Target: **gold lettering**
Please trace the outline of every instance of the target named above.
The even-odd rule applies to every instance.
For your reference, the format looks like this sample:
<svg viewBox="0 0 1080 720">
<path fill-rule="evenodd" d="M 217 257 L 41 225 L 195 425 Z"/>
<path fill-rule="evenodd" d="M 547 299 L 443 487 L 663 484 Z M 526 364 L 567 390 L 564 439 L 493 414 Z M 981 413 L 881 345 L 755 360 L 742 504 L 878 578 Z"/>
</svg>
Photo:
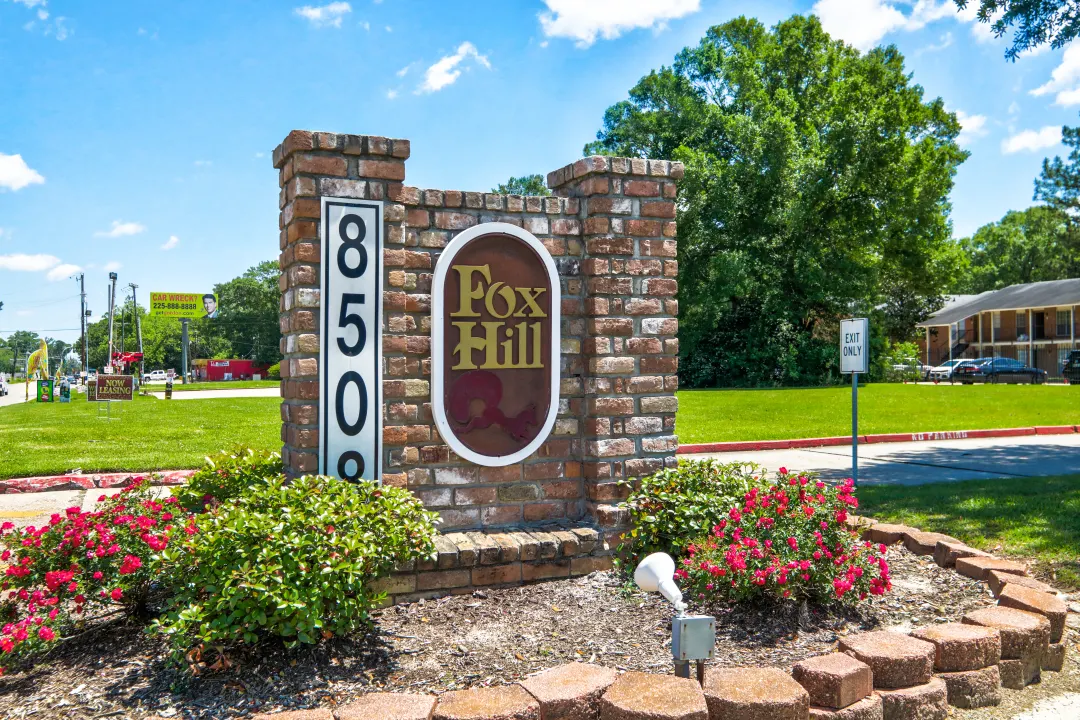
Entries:
<svg viewBox="0 0 1080 720">
<path fill-rule="evenodd" d="M 476 338 L 471 334 L 477 322 L 454 322 L 453 324 L 459 331 L 459 341 L 452 353 L 458 357 L 458 363 L 451 369 L 456 370 L 463 369 L 468 370 L 477 369 L 471 357 L 474 350 L 484 350 L 485 340 L 480 338 Z"/>
<path fill-rule="evenodd" d="M 525 302 L 527 304 L 522 309 L 515 313 L 515 317 L 525 317 L 525 310 L 530 310 L 529 317 L 548 317 L 536 302 L 536 298 L 541 294 L 546 291 L 546 288 L 531 288 L 519 287 L 515 289 Z"/>
<path fill-rule="evenodd" d="M 485 306 L 488 312 L 493 316 L 497 318 L 504 319 L 508 317 L 514 312 L 516 305 L 516 297 L 512 289 L 504 286 L 504 283 L 500 281 L 495 283 L 490 286 L 485 296 Z M 506 313 L 501 314 L 497 313 L 494 306 L 494 297 L 496 293 L 502 297 L 507 307 Z"/>
<path fill-rule="evenodd" d="M 460 295 L 459 308 L 457 312 L 451 313 L 451 317 L 479 317 L 480 313 L 473 310 L 473 300 L 478 300 L 484 297 L 484 285 L 478 282 L 474 287 L 472 283 L 472 277 L 474 273 L 479 273 L 489 284 L 491 280 L 489 265 L 480 266 L 458 265 L 453 268 L 458 272 L 460 280 Z"/>
</svg>

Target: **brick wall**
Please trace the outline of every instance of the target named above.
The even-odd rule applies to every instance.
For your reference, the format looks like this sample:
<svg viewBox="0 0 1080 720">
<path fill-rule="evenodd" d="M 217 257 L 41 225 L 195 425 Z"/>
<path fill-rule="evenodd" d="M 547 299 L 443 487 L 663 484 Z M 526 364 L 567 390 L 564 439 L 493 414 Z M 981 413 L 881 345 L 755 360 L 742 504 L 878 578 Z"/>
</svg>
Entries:
<svg viewBox="0 0 1080 720">
<path fill-rule="evenodd" d="M 317 471 L 318 424 L 320 200 L 323 195 L 384 200 L 384 483 L 407 487 L 443 517 L 443 529 L 466 529 L 570 521 L 616 526 L 622 521 L 614 504 L 626 495 L 618 480 L 637 477 L 675 463 L 675 419 L 677 378 L 677 280 L 675 210 L 676 181 L 684 174 L 681 164 L 666 161 L 595 157 L 580 160 L 548 175 L 554 197 L 533 197 L 415 188 L 404 184 L 411 143 L 407 140 L 293 130 L 272 155 L 280 180 L 282 379 L 282 457 L 293 474 Z M 501 468 L 480 467 L 457 458 L 439 438 L 432 416 L 430 347 L 432 271 L 442 249 L 459 230 L 493 220 L 518 225 L 534 234 L 552 254 L 559 272 L 562 292 L 561 388 L 558 419 L 550 438 L 525 462 Z"/>
</svg>

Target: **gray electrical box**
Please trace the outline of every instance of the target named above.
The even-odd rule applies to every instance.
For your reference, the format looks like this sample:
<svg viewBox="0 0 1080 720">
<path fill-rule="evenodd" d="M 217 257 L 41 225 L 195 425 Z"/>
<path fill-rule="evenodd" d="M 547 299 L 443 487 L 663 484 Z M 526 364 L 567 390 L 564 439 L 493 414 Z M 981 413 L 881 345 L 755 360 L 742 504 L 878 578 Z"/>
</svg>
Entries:
<svg viewBox="0 0 1080 720">
<path fill-rule="evenodd" d="M 715 650 L 715 618 L 711 616 L 689 616 L 685 615 L 672 618 L 672 657 L 677 662 L 713 659 Z"/>
</svg>

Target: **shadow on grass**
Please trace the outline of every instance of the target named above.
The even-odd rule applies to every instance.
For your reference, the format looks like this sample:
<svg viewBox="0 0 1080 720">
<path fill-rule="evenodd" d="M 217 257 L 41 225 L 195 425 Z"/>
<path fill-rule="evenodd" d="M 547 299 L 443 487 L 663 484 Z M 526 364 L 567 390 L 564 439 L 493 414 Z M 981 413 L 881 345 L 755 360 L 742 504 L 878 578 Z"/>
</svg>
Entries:
<svg viewBox="0 0 1080 720">
<path fill-rule="evenodd" d="M 1077 587 L 1080 582 L 1080 474 L 1050 477 L 1027 477 L 964 481 L 904 487 L 866 486 L 859 489 L 860 512 L 877 519 L 909 524 L 920 529 L 950 534 L 975 547 L 1008 555 L 1030 557 L 1053 565 L 1061 581 Z"/>
</svg>

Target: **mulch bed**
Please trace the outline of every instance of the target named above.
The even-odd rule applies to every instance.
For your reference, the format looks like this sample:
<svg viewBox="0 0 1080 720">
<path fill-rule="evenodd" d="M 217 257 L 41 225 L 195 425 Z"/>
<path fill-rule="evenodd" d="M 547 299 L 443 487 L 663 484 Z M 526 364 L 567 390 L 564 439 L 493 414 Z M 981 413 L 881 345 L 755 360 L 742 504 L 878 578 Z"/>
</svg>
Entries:
<svg viewBox="0 0 1080 720">
<path fill-rule="evenodd" d="M 316 646 L 289 651 L 274 643 L 252 650 L 204 656 L 197 676 L 169 665 L 165 643 L 132 625 L 111 621 L 62 643 L 34 668 L 0 678 L 0 717 L 60 717 L 78 719 L 156 715 L 189 718 L 241 717 L 258 712 L 341 704 L 362 693 L 378 689 L 431 692 L 511 682 L 548 667 L 580 659 L 624 670 L 670 672 L 670 607 L 658 597 L 629 590 L 618 575 L 607 571 L 577 579 L 486 591 L 389 608 L 378 614 L 376 632 L 362 639 L 334 639 Z M 840 635 L 883 627 L 908 628 L 956 619 L 972 609 L 993 603 L 985 586 L 896 546 L 889 552 L 894 592 L 854 608 L 827 608 L 790 605 L 710 609 L 717 615 L 717 665 L 772 665 L 787 668 L 800 659 L 833 650 Z"/>
</svg>

